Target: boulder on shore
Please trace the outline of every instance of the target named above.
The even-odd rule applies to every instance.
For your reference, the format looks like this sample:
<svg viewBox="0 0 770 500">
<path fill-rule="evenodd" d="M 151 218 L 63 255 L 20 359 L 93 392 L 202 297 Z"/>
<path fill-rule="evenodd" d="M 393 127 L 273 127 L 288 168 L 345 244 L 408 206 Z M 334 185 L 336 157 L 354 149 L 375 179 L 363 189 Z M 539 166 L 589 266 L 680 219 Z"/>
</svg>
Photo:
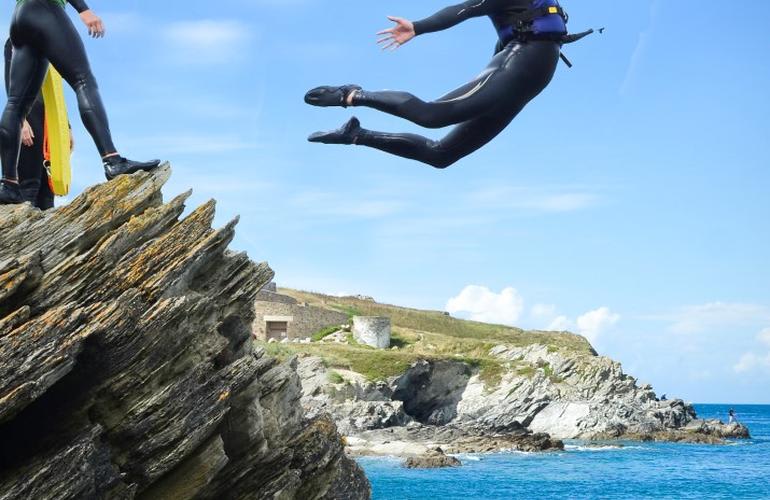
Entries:
<svg viewBox="0 0 770 500">
<path fill-rule="evenodd" d="M 463 465 L 460 460 L 454 457 L 446 455 L 441 448 L 434 448 L 423 455 L 415 457 L 408 457 L 404 463 L 405 468 L 420 469 L 429 469 L 453 467 L 459 467 Z"/>
</svg>

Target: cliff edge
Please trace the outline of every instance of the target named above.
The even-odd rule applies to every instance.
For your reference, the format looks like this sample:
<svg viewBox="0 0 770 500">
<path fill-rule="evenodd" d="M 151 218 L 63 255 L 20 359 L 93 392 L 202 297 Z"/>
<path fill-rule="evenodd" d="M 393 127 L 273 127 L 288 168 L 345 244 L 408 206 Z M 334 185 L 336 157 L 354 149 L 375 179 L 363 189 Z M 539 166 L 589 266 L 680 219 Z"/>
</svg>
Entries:
<svg viewBox="0 0 770 500">
<path fill-rule="evenodd" d="M 68 205 L 45 214 L 27 205 L 0 208 L 0 389 L 0 498 L 175 498 L 303 498 L 369 498 L 369 484 L 360 468 L 344 454 L 342 440 L 329 417 L 306 418 L 300 404 L 302 391 L 295 357 L 280 363 L 250 342 L 254 298 L 274 274 L 266 263 L 256 264 L 244 254 L 227 251 L 237 220 L 216 231 L 211 226 L 216 204 L 208 202 L 181 219 L 188 192 L 164 204 L 160 189 L 172 173 L 167 164 L 154 172 L 122 177 L 89 189 Z"/>
</svg>

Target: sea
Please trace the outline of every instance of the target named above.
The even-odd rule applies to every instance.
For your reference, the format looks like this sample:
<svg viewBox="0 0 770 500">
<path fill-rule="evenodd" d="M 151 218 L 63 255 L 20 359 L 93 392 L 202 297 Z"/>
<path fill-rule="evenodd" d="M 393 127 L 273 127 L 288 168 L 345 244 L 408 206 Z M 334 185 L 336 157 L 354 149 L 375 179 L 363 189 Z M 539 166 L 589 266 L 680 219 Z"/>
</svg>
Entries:
<svg viewBox="0 0 770 500">
<path fill-rule="evenodd" d="M 727 420 L 728 409 L 735 408 L 739 421 L 749 426 L 753 439 L 736 441 L 726 445 L 704 445 L 626 442 L 610 443 L 602 446 L 576 441 L 565 441 L 565 451 L 556 453 L 514 453 L 458 455 L 464 466 L 454 469 L 424 470 L 405 469 L 398 458 L 382 457 L 357 459 L 371 481 L 374 500 L 447 499 L 537 499 L 542 498 L 585 499 L 703 499 L 726 498 L 770 499 L 770 405 L 695 405 L 699 417 Z"/>
</svg>

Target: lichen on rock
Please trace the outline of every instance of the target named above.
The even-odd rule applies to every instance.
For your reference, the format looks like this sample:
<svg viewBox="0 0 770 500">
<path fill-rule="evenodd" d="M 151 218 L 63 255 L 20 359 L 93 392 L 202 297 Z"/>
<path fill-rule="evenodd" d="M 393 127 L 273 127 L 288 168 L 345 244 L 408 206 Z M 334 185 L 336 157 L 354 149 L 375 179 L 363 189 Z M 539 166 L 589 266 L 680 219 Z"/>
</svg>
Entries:
<svg viewBox="0 0 770 500">
<path fill-rule="evenodd" d="M 274 277 L 271 269 L 227 248 L 233 238 L 237 220 L 212 230 L 215 202 L 206 203 L 181 219 L 189 192 L 163 203 L 160 189 L 172 173 L 168 164 L 154 172 L 125 176 L 89 189 L 67 205 L 45 214 L 27 205 L 0 207 L 0 400 L 0 498 L 369 498 L 369 485 L 360 468 L 344 455 L 342 442 L 333 423 L 321 417 L 308 421 L 300 405 L 301 389 L 294 359 L 280 364 L 251 343 L 251 326 L 255 294 Z"/>
</svg>

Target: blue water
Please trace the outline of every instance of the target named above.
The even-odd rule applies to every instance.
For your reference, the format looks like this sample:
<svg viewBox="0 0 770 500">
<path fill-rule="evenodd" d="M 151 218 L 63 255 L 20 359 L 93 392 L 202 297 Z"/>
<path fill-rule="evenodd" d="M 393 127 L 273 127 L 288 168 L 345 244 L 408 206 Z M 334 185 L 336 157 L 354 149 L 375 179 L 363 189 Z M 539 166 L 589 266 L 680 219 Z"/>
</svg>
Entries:
<svg viewBox="0 0 770 500">
<path fill-rule="evenodd" d="M 712 446 L 681 444 L 624 443 L 624 448 L 589 449 L 581 446 L 581 442 L 567 442 L 567 449 L 561 453 L 533 454 L 514 453 L 490 455 L 459 455 L 464 464 L 461 468 L 423 471 L 404 469 L 396 458 L 363 458 L 358 460 L 372 483 L 374 499 L 451 499 L 582 498 L 686 498 L 691 499 L 714 498 L 770 498 L 770 406 L 736 405 L 735 409 L 741 422 L 749 426 L 753 439 L 724 446 Z M 699 417 L 727 419 L 728 405 L 697 405 Z"/>
</svg>

